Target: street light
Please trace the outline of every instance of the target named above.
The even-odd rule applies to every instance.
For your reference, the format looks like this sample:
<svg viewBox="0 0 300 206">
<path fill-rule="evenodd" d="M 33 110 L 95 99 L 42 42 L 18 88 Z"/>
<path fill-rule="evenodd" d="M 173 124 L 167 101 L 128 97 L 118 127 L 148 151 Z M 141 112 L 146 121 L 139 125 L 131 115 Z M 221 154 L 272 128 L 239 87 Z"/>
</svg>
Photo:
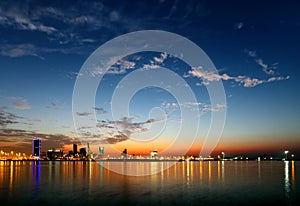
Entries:
<svg viewBox="0 0 300 206">
<path fill-rule="evenodd" d="M 287 159 L 287 154 L 290 152 L 287 150 L 283 153 L 285 153 L 285 159 Z"/>
</svg>

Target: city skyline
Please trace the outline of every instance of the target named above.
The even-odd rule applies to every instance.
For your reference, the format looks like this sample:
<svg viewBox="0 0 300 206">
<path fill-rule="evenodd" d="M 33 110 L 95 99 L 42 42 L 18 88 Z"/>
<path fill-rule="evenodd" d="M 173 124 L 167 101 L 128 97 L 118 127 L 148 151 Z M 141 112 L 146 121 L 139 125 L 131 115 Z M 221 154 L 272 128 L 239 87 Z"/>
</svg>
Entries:
<svg viewBox="0 0 300 206">
<path fill-rule="evenodd" d="M 67 2 L 59 3 L 23 1 L 14 2 L 2 1 L 0 5 L 0 27 L 1 37 L 0 62 L 1 66 L 0 87 L 0 150 L 13 150 L 30 153 L 33 138 L 40 138 L 45 149 L 62 148 L 66 151 L 72 150 L 73 144 L 86 145 L 80 138 L 90 136 L 98 138 L 105 149 L 105 153 L 119 154 L 126 148 L 133 154 L 148 154 L 156 149 L 159 153 L 170 146 L 182 121 L 189 121 L 180 117 L 181 109 L 196 107 L 200 114 L 199 131 L 194 140 L 192 131 L 184 131 L 186 141 L 191 143 L 188 154 L 195 155 L 199 154 L 209 129 L 212 113 L 227 112 L 224 130 L 220 139 L 212 154 L 219 154 L 223 151 L 230 154 L 256 154 L 271 153 L 279 154 L 286 150 L 293 151 L 297 158 L 300 154 L 300 116 L 298 83 L 300 79 L 298 51 L 300 30 L 298 3 L 272 2 L 266 1 L 255 4 L 251 2 L 236 2 L 229 4 L 225 2 L 212 1 L 208 2 L 158 1 L 154 3 L 129 2 L 78 2 L 71 5 Z M 200 67 L 191 67 L 181 60 L 163 52 L 140 52 L 115 61 L 98 88 L 94 105 L 90 110 L 72 111 L 72 97 L 76 80 L 85 61 L 99 46 L 112 39 L 124 34 L 142 30 L 162 30 L 178 34 L 197 44 L 209 57 L 216 67 L 218 74 L 204 72 Z M 155 87 L 148 87 L 138 91 L 130 101 L 129 114 L 115 119 L 111 111 L 112 96 L 120 81 L 130 74 L 140 69 L 155 71 L 159 67 L 164 67 L 174 72 L 184 79 L 194 92 L 197 102 L 179 102 L 166 90 Z M 206 87 L 215 82 L 223 82 L 227 101 L 212 105 Z M 95 120 L 100 131 L 91 131 L 89 126 L 78 128 L 74 126 L 72 112 L 78 118 L 87 118 Z M 176 144 L 169 154 L 182 155 L 186 151 Z M 98 152 L 99 144 L 90 143 L 92 152 Z M 91 77 L 99 75 L 99 71 L 95 70 Z"/>
</svg>

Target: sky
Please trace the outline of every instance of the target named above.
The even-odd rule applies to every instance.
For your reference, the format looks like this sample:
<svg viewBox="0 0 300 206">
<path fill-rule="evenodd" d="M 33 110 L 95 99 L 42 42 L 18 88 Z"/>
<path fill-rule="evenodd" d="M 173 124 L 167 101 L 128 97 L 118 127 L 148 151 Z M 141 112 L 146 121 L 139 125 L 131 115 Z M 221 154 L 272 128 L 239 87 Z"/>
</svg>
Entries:
<svg viewBox="0 0 300 206">
<path fill-rule="evenodd" d="M 284 149 L 300 155 L 300 99 L 298 85 L 300 78 L 299 40 L 300 32 L 300 4 L 296 1 L 182 1 L 178 0 L 128 1 L 5 1 L 0 1 L 0 150 L 31 153 L 31 141 L 35 136 L 42 139 L 42 150 L 54 148 L 63 148 L 66 153 L 74 142 L 85 148 L 88 141 L 96 154 L 98 146 L 104 146 L 106 154 L 119 155 L 126 147 L 129 154 L 140 154 L 147 155 L 153 150 L 170 155 L 191 154 L 197 155 L 201 150 L 211 126 L 211 119 L 214 114 L 226 114 L 224 129 L 213 145 L 212 154 L 218 154 L 223 151 L 227 154 L 253 154 L 270 153 L 283 156 Z M 210 72 L 200 64 L 196 66 L 191 66 L 178 57 L 161 51 L 145 51 L 129 55 L 120 59 L 115 59 L 105 74 L 98 65 L 87 73 L 80 72 L 88 58 L 98 47 L 121 35 L 144 30 L 157 30 L 169 32 L 182 36 L 200 47 L 214 64 L 216 71 Z M 113 114 L 113 95 L 119 91 L 129 92 L 120 82 L 137 82 L 137 87 L 144 82 L 137 77 L 130 80 L 133 75 L 146 74 L 146 82 L 161 78 L 162 85 L 173 78 L 168 76 L 168 71 L 176 74 L 195 95 L 195 101 L 178 101 L 176 94 L 178 84 L 167 85 L 163 88 L 151 86 L 137 89 L 128 103 L 128 113 Z M 74 110 L 74 90 L 82 75 L 92 81 L 102 75 L 102 79 L 98 86 L 93 105 L 86 105 L 88 110 Z M 226 99 L 212 104 L 208 88 L 214 84 L 223 84 Z M 181 116 L 184 112 L 197 114 L 195 119 Z M 192 125 L 197 121 L 198 131 L 193 127 L 182 127 L 183 123 Z M 77 120 L 85 123 L 76 124 Z"/>
</svg>

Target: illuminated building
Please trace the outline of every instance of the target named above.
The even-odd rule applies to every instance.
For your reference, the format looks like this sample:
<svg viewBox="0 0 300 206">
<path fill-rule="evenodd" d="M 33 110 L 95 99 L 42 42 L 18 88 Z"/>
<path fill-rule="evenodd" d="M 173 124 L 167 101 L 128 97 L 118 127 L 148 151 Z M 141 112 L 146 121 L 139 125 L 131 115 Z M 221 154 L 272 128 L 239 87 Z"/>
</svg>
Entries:
<svg viewBox="0 0 300 206">
<path fill-rule="evenodd" d="M 54 160 L 59 159 L 63 157 L 63 151 L 61 150 L 50 149 L 52 150 L 48 150 L 47 153 L 47 158 L 50 160 Z"/>
<path fill-rule="evenodd" d="M 150 153 L 150 158 L 151 158 L 155 159 L 157 156 L 157 151 L 155 150 Z"/>
<path fill-rule="evenodd" d="M 40 138 L 34 138 L 32 141 L 32 156 L 35 158 L 39 158 L 41 154 L 41 142 Z"/>
<path fill-rule="evenodd" d="M 104 156 L 104 147 L 99 147 L 99 156 L 102 157 Z"/>
</svg>

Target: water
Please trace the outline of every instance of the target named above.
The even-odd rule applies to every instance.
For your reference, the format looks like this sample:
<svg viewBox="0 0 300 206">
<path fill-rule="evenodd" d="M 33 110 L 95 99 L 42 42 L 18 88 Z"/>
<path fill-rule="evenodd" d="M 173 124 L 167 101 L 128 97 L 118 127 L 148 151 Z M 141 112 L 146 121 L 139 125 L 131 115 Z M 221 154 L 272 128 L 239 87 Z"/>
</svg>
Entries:
<svg viewBox="0 0 300 206">
<path fill-rule="evenodd" d="M 141 177 L 126 176 L 115 173 L 101 166 L 96 162 L 43 161 L 39 162 L 23 161 L 0 161 L 0 205 L 94 205 L 215 205 L 255 205 L 259 204 L 296 205 L 300 200 L 300 183 L 299 172 L 300 162 L 289 161 L 232 161 L 192 162 L 179 162 L 168 169 L 158 174 Z M 156 168 L 168 162 L 119 162 L 125 169 L 130 163 L 130 168 L 141 170 L 145 168 Z"/>
</svg>

